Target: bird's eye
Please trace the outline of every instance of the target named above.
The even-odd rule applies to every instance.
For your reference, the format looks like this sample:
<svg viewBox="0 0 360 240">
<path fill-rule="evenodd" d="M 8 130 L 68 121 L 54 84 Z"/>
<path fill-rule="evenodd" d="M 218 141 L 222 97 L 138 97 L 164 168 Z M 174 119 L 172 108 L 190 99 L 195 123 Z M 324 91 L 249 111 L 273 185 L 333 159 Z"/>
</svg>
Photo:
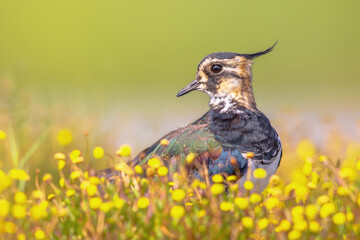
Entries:
<svg viewBox="0 0 360 240">
<path fill-rule="evenodd" d="M 222 66 L 220 65 L 214 65 L 211 67 L 211 71 L 215 73 L 219 73 L 222 69 Z"/>
</svg>

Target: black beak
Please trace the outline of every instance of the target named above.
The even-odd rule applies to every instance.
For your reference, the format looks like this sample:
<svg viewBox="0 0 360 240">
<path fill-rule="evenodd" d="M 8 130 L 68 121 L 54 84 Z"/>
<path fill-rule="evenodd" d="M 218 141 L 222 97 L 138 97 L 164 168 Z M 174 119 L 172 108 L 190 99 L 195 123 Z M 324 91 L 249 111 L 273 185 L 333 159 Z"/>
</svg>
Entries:
<svg viewBox="0 0 360 240">
<path fill-rule="evenodd" d="M 197 89 L 197 87 L 201 84 L 196 80 L 193 81 L 188 85 L 184 88 L 178 92 L 177 97 L 183 96 L 184 95 L 192 91 Z"/>
</svg>

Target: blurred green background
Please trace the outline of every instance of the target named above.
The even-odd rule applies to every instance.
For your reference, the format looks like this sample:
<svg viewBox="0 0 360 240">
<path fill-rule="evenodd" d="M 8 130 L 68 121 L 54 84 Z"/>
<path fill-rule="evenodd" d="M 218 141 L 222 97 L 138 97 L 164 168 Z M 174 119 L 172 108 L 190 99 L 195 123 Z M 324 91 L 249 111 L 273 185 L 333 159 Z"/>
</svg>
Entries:
<svg viewBox="0 0 360 240">
<path fill-rule="evenodd" d="M 130 1 L 64 0 L 12 1 L 0 0 L 0 79 L 2 91 L 7 88 L 25 93 L 20 102 L 14 98 L 9 106 L 1 102 L 2 109 L 9 107 L 16 118 L 15 131 L 24 131 L 19 126 L 32 126 L 29 135 L 35 139 L 49 124 L 59 130 L 62 126 L 74 131 L 74 137 L 80 138 L 83 131 L 91 131 L 92 144 L 108 145 L 112 149 L 122 143 L 130 143 L 137 150 L 149 144 L 171 129 L 184 124 L 203 114 L 207 109 L 208 97 L 202 93 L 193 93 L 181 98 L 175 98 L 178 91 L 194 79 L 198 62 L 207 54 L 218 51 L 230 51 L 242 53 L 251 53 L 263 50 L 280 40 L 273 52 L 256 60 L 254 68 L 254 88 L 258 106 L 273 120 L 279 109 L 297 109 L 308 118 L 308 111 L 353 112 L 358 115 L 360 77 L 360 2 L 355 0 L 341 1 L 320 0 L 316 1 L 256 0 L 216 1 L 210 0 L 184 1 Z M 282 131 L 283 123 L 293 123 L 297 121 L 273 121 L 280 133 L 294 129 L 290 127 Z M 297 135 L 304 138 L 312 129 L 303 124 Z M 31 118 L 33 122 L 24 125 L 21 119 Z M 357 138 L 360 132 L 350 131 Z M 356 118 L 350 118 L 354 120 L 347 126 L 353 126 Z"/>
<path fill-rule="evenodd" d="M 260 105 L 280 107 L 284 103 L 301 107 L 305 104 L 318 105 L 340 105 L 359 102 L 360 72 L 359 64 L 360 50 L 360 1 L 287 1 L 283 0 L 271 1 L 262 0 L 254 1 L 168 1 L 97 1 L 93 0 L 79 1 L 8 1 L 0 0 L 0 74 L 13 76 L 17 83 L 34 95 L 48 102 L 60 101 L 71 101 L 90 102 L 98 106 L 125 107 L 140 109 L 158 109 L 176 102 L 176 107 L 183 105 L 206 105 L 206 101 L 193 104 L 204 94 L 193 94 L 180 100 L 175 98 L 177 91 L 194 79 L 198 62 L 207 54 L 217 51 L 228 51 L 250 53 L 263 50 L 279 39 L 279 43 L 274 52 L 257 60 L 254 69 L 256 97 Z"/>
</svg>

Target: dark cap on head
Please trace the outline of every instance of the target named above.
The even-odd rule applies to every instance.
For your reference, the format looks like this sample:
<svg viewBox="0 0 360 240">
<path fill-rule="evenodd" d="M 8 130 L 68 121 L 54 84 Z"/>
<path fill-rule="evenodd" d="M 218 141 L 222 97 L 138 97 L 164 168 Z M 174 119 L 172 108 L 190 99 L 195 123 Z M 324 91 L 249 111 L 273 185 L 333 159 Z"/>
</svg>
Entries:
<svg viewBox="0 0 360 240">
<path fill-rule="evenodd" d="M 206 59 L 220 59 L 218 60 L 227 59 L 231 59 L 237 56 L 240 56 L 245 57 L 249 59 L 253 59 L 260 56 L 265 54 L 271 52 L 277 43 L 278 41 L 277 42 L 267 49 L 263 51 L 255 53 L 249 54 L 245 54 L 239 53 L 241 54 L 230 52 L 218 52 L 207 55 L 200 63 L 199 65 Z"/>
</svg>

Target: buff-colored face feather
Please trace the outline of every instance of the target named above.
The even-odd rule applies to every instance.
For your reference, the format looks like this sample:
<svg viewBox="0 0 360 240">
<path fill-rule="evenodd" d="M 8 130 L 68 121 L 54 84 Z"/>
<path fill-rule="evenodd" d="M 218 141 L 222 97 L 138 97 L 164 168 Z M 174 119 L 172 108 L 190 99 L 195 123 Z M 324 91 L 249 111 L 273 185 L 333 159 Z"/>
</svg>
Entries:
<svg viewBox="0 0 360 240">
<path fill-rule="evenodd" d="M 255 106 L 255 102 L 253 96 L 251 83 L 252 75 L 251 71 L 252 65 L 252 60 L 242 56 L 235 56 L 234 58 L 228 59 L 206 58 L 199 65 L 197 76 L 197 80 L 200 84 L 198 89 L 205 92 L 211 96 L 223 97 L 228 96 L 242 104 L 248 106 Z M 215 65 L 219 65 L 223 69 L 217 73 L 212 72 L 212 67 Z"/>
<path fill-rule="evenodd" d="M 238 54 L 230 52 L 221 52 L 213 53 L 205 57 L 199 64 L 196 79 L 178 93 L 178 97 L 194 90 L 199 90 L 207 93 L 211 97 L 210 106 L 213 101 L 214 104 L 223 101 L 218 99 L 224 99 L 229 102 L 252 109 L 256 109 L 256 105 L 252 88 L 252 69 L 253 59 L 270 52 L 276 44 L 267 49 L 267 50 L 251 54 Z"/>
</svg>

